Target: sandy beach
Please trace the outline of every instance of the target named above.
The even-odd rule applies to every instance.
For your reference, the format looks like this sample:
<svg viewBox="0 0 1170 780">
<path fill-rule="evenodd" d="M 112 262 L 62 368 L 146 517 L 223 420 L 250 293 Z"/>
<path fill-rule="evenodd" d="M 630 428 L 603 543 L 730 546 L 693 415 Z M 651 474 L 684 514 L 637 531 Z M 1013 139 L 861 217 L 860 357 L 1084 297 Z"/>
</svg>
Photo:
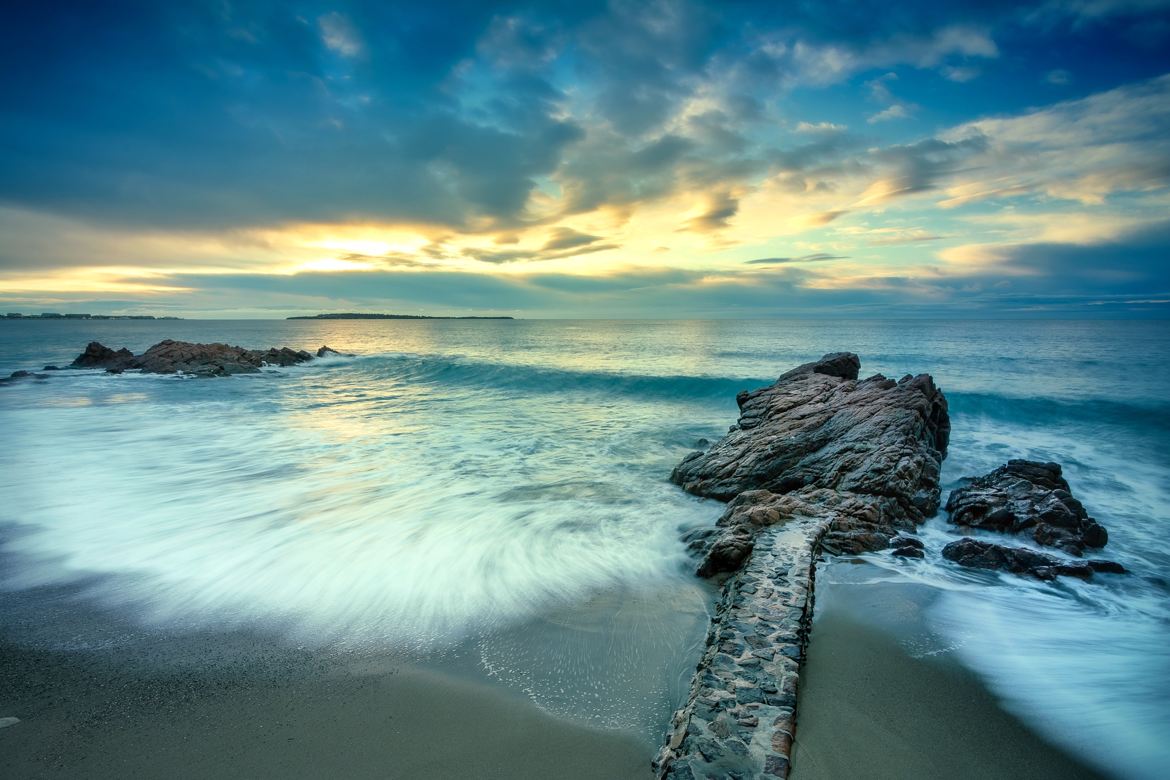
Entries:
<svg viewBox="0 0 1170 780">
<path fill-rule="evenodd" d="M 163 670 L 145 668 L 132 660 L 38 652 L 7 645 L 0 648 L 3 714 L 21 717 L 21 723 L 0 730 L 0 775 L 12 778 L 238 777 L 519 778 L 649 778 L 652 748 L 625 735 L 581 727 L 549 716 L 523 698 L 502 689 L 396 662 L 371 660 L 349 665 L 273 649 L 266 660 L 263 647 L 253 647 L 259 661 L 233 669 L 176 666 Z"/>
<path fill-rule="evenodd" d="M 1045 740 L 1004 709 L 978 678 L 960 665 L 945 647 L 932 647 L 932 639 L 921 623 L 921 610 L 931 596 L 927 587 L 898 583 L 860 583 L 875 566 L 843 560 L 822 564 L 816 595 L 816 615 L 801 679 L 797 731 L 793 751 L 792 780 L 831 780 L 863 776 L 872 780 L 910 778 L 1068 780 L 1105 777 Z"/>
</svg>

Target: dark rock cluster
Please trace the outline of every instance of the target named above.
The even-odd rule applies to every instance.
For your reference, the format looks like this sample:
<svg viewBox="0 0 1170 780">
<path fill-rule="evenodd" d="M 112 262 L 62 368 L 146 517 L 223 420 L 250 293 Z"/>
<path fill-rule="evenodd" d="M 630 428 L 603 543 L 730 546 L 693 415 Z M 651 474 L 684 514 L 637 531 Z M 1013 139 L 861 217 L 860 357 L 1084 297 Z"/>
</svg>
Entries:
<svg viewBox="0 0 1170 780">
<path fill-rule="evenodd" d="M 1086 548 L 1101 548 L 1107 543 L 1108 535 L 1104 527 L 1089 516 L 1080 501 L 1074 498 L 1058 464 L 1023 460 L 1012 460 L 984 476 L 975 478 L 966 486 L 952 491 L 946 505 L 950 522 L 957 525 L 1016 534 L 1026 532 L 1039 544 L 1055 547 L 1071 555 L 1081 556 Z"/>
<path fill-rule="evenodd" d="M 201 344 L 167 339 L 156 344 L 140 355 L 135 355 L 125 348 L 114 350 L 95 341 L 88 344 L 84 352 L 73 361 L 71 368 L 103 368 L 112 373 L 120 373 L 127 370 L 166 374 L 181 373 L 199 376 L 225 376 L 234 374 L 258 372 L 264 366 L 290 366 L 313 359 L 313 354 L 303 350 L 293 350 L 287 347 L 252 350 L 220 343 Z M 326 346 L 318 350 L 318 356 L 337 353 Z"/>
<path fill-rule="evenodd" d="M 12 373 L 7 377 L 0 378 L 0 385 L 8 384 L 28 379 L 39 380 L 47 379 L 47 375 L 42 373 L 36 373 L 25 370 L 19 370 Z M 49 370 L 47 366 L 45 370 Z"/>
<path fill-rule="evenodd" d="M 947 544 L 941 552 L 944 557 L 964 566 L 978 568 L 1000 570 L 1050 581 L 1060 575 L 1064 575 L 1087 579 L 1097 572 L 1126 573 L 1124 567 L 1112 561 L 1100 560 L 1072 560 L 1064 559 L 1026 548 L 1005 546 L 974 538 L 965 538 Z"/>
<path fill-rule="evenodd" d="M 1054 547 L 1064 553 L 1080 558 L 1087 548 L 1102 548 L 1108 542 L 1108 533 L 1104 527 L 1088 515 L 1083 505 L 1073 495 L 1058 463 L 1014 459 L 983 476 L 970 479 L 967 485 L 952 491 L 946 505 L 949 521 L 957 526 L 1011 534 L 1028 534 L 1037 544 Z M 967 538 L 947 544 L 942 551 L 945 558 L 967 567 L 1000 570 L 1045 580 L 1064 575 L 1087 579 L 1097 572 L 1126 573 L 1120 564 L 1104 560 L 1067 560 L 1023 547 L 1001 545 L 981 539 Z"/>
</svg>

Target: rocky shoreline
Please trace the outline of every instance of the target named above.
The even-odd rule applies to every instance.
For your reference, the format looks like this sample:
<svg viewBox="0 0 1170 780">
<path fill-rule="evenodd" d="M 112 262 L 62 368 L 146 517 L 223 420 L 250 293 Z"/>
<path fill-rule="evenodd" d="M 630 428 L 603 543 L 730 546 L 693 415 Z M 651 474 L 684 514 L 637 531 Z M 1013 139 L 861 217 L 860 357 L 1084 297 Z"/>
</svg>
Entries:
<svg viewBox="0 0 1170 780">
<path fill-rule="evenodd" d="M 90 342 L 67 368 L 80 369 L 104 369 L 107 373 L 119 374 L 129 370 L 147 373 L 214 377 L 257 372 L 266 367 L 286 367 L 303 363 L 320 357 L 348 355 L 326 346 L 320 347 L 315 353 L 284 347 L 253 350 L 221 343 L 196 343 L 166 339 L 152 346 L 137 356 L 125 347 L 115 350 L 96 341 Z M 20 370 L 0 380 L 0 384 L 27 379 L 46 380 L 50 374 Z M 63 370 L 57 366 L 49 365 L 44 367 L 43 372 Z"/>
<path fill-rule="evenodd" d="M 254 373 L 267 366 L 285 367 L 306 362 L 314 358 L 341 354 L 324 345 L 315 354 L 287 347 L 252 350 L 220 343 L 201 344 L 167 339 L 156 344 L 137 356 L 124 347 L 116 351 L 98 342 L 90 342 L 83 353 L 72 362 L 71 368 L 101 368 L 110 373 L 120 373 L 126 370 L 165 374 L 180 373 L 198 376 L 225 376 L 241 373 Z"/>
<path fill-rule="evenodd" d="M 796 727 L 798 682 L 811 624 L 816 560 L 823 554 L 854 554 L 892 548 L 892 555 L 922 558 L 926 552 L 913 530 L 941 508 L 940 471 L 949 440 L 950 424 L 945 396 L 926 373 L 894 381 L 879 374 L 859 381 L 860 360 L 854 353 L 833 353 L 783 374 L 773 385 L 739 395 L 740 419 L 718 443 L 687 456 L 671 474 L 671 480 L 693 494 L 730 502 L 714 528 L 690 533 L 685 539 L 698 559 L 697 576 L 722 578 L 722 591 L 686 703 L 676 712 L 653 768 L 660 779 L 787 777 Z M 1104 545 L 1109 536 L 1072 495 L 1058 465 L 1015 460 L 953 492 L 946 506 L 951 522 L 968 533 L 986 531 L 1030 534 L 1033 542 L 1073 556 Z M 1098 572 L 1123 573 L 1124 569 L 1113 562 L 1069 560 L 1024 547 L 1013 547 L 965 537 L 945 547 L 943 557 L 958 564 L 1050 579 L 1063 575 L 1087 578 Z"/>
</svg>

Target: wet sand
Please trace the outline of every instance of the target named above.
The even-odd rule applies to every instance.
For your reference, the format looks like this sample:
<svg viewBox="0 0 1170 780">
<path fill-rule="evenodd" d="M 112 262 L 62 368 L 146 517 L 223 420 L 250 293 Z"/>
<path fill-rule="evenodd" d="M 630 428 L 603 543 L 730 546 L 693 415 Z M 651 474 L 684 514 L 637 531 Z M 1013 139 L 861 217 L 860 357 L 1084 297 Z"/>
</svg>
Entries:
<svg viewBox="0 0 1170 780">
<path fill-rule="evenodd" d="M 0 645 L 0 716 L 17 716 L 22 722 L 0 730 L 0 776 L 15 778 L 235 777 L 524 778 L 649 778 L 652 749 L 637 740 L 617 733 L 586 728 L 552 718 L 525 699 L 500 689 L 403 664 L 380 661 L 335 666 L 306 655 L 274 667 L 233 669 L 217 665 L 212 672 L 193 666 L 150 670 L 127 658 L 120 662 Z"/>
<path fill-rule="evenodd" d="M 818 575 L 816 613 L 805 666 L 801 678 L 797 731 L 793 749 L 792 780 L 835 780 L 858 777 L 876 780 L 913 778 L 1055 780 L 1098 778 L 1104 776 L 1041 738 L 1002 707 L 975 675 L 959 665 L 944 648 L 929 648 L 929 638 L 921 635 L 920 609 L 931 594 L 928 587 L 882 583 L 832 584 L 829 577 Z M 930 650 L 918 658 L 907 647 Z M 851 566 L 841 561 L 830 566 Z"/>
</svg>

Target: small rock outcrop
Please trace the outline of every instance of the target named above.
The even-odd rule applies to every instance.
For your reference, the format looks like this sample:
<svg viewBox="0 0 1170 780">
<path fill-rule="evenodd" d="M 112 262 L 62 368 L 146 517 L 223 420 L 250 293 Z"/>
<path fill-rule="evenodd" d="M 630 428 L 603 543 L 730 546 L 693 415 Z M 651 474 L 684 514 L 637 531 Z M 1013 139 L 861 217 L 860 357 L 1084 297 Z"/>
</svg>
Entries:
<svg viewBox="0 0 1170 780">
<path fill-rule="evenodd" d="M 47 375 L 42 373 L 36 373 L 25 370 L 19 370 L 12 373 L 7 377 L 0 378 L 0 384 L 7 384 L 16 382 L 27 379 L 42 380 L 47 378 Z"/>
<path fill-rule="evenodd" d="M 953 490 L 945 506 L 951 523 L 961 526 L 1016 534 L 1026 532 L 1039 544 L 1054 547 L 1074 556 L 1081 556 L 1086 548 L 1101 548 L 1109 541 L 1106 529 L 1089 516 L 1081 502 L 1074 498 L 1058 464 L 1024 460 L 1012 460 L 982 477 L 973 478 L 967 486 Z"/>
<path fill-rule="evenodd" d="M 294 350 L 287 347 L 252 350 L 220 343 L 201 344 L 167 339 L 154 345 L 138 356 L 123 348 L 116 351 L 97 342 L 91 342 L 72 364 L 72 368 L 103 368 L 114 374 L 127 370 L 166 374 L 181 373 L 200 376 L 225 376 L 242 373 L 254 373 L 266 366 L 291 366 L 313 359 L 313 354 L 303 350 Z M 338 355 L 326 347 L 321 348 Z"/>
<path fill-rule="evenodd" d="M 1065 560 L 1037 551 L 1021 547 L 1011 547 L 973 538 L 965 538 L 947 544 L 942 551 L 944 557 L 963 566 L 977 568 L 1005 571 L 1042 580 L 1051 580 L 1060 575 L 1089 579 L 1095 572 L 1114 573 L 1126 573 L 1124 567 L 1112 561 L 1100 560 Z"/>
<path fill-rule="evenodd" d="M 98 342 L 94 341 L 89 343 L 85 349 L 70 365 L 76 368 L 119 368 L 126 369 L 134 359 L 134 355 L 127 348 L 122 348 L 116 351 Z"/>
<path fill-rule="evenodd" d="M 897 555 L 922 555 L 922 544 L 908 533 L 939 508 L 939 473 L 950 433 L 946 399 L 928 374 L 894 381 L 879 375 L 858 381 L 860 359 L 853 353 L 834 353 L 783 374 L 772 386 L 739 394 L 740 418 L 725 437 L 705 451 L 689 454 L 670 477 L 691 494 L 731 501 L 714 527 L 693 531 L 684 539 L 700 559 L 698 575 L 723 577 L 723 589 L 686 704 L 676 714 L 654 766 L 660 778 L 787 777 L 794 733 L 798 674 L 811 624 L 814 563 L 821 552 L 852 554 L 894 546 Z"/>
</svg>

